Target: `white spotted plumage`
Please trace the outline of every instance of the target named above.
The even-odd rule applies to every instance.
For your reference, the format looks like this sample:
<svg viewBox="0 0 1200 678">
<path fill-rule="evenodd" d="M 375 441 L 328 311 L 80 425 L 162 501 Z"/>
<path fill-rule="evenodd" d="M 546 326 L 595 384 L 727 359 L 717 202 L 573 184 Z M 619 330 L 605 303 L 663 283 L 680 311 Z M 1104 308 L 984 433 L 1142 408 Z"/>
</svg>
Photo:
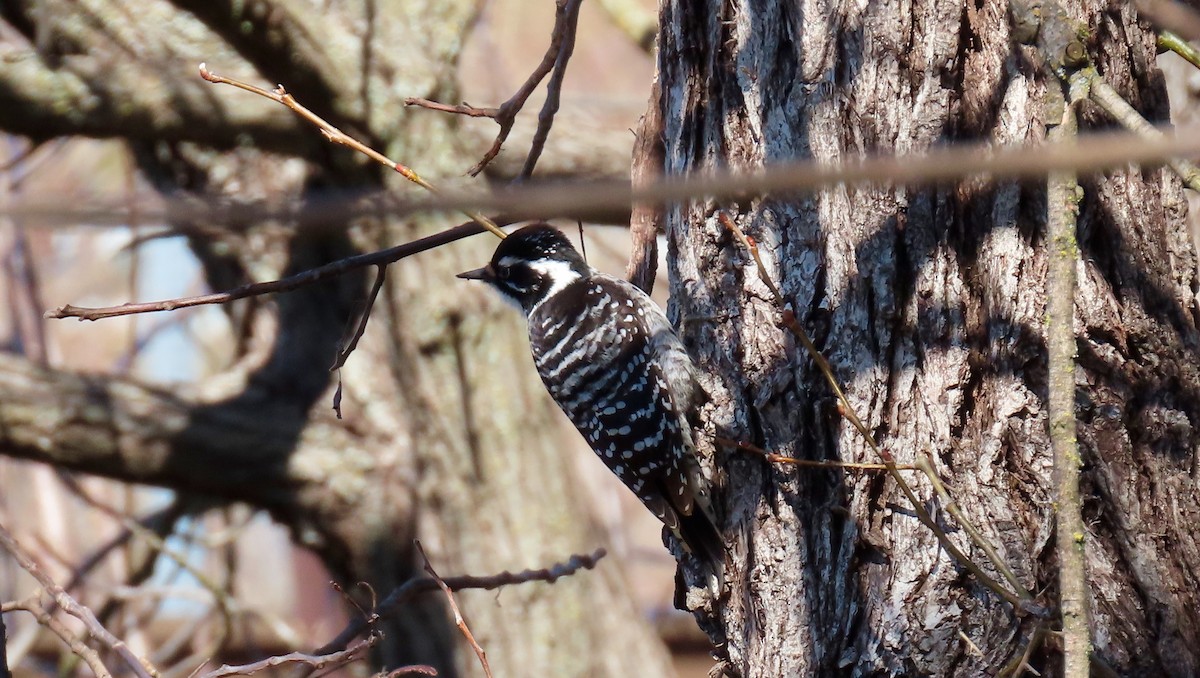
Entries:
<svg viewBox="0 0 1200 678">
<path fill-rule="evenodd" d="M 662 310 L 642 291 L 627 281 L 594 271 L 585 263 L 561 232 L 543 223 L 518 230 L 502 242 L 488 266 L 461 276 L 486 280 L 525 310 L 535 366 L 550 394 L 583 435 L 596 454 L 682 542 L 688 550 L 706 559 L 719 577 L 723 566 L 723 541 L 712 517 L 707 484 L 696 461 L 689 416 L 700 393 L 693 364 Z"/>
</svg>

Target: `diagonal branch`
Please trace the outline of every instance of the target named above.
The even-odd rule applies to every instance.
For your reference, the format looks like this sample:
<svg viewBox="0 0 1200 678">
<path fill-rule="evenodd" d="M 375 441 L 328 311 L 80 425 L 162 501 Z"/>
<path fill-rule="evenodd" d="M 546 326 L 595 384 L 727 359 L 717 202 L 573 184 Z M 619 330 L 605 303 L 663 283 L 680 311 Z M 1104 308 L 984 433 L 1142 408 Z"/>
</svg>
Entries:
<svg viewBox="0 0 1200 678">
<path fill-rule="evenodd" d="M 224 665 L 212 671 L 202 674 L 200 678 L 226 678 L 239 675 L 252 675 L 261 671 L 294 664 L 303 664 L 317 670 L 333 670 L 359 660 L 383 637 L 377 633 L 372 633 L 363 640 L 344 650 L 323 654 L 311 654 L 296 652 L 271 657 L 252 663 L 234 666 Z M 430 667 L 423 666 L 415 667 L 405 667 L 408 673 L 423 673 L 427 675 L 437 675 Z"/>
<path fill-rule="evenodd" d="M 256 86 L 234 79 L 218 75 L 209 71 L 204 62 L 199 65 L 200 76 L 206 81 L 216 84 L 225 84 L 272 100 L 287 107 L 318 128 L 329 142 L 345 146 L 363 154 L 380 164 L 395 171 L 409 181 L 434 194 L 440 193 L 437 189 L 419 174 L 404 164 L 394 161 L 373 148 L 346 134 L 336 127 L 301 104 L 279 84 L 274 91 L 268 91 Z M 465 214 L 498 237 L 503 239 L 507 236 L 498 226 L 487 217 L 467 210 Z"/>
<path fill-rule="evenodd" d="M 35 560 L 12 536 L 4 527 L 0 525 L 0 547 L 7 551 L 17 562 L 20 567 L 32 576 L 41 586 L 46 594 L 50 595 L 61 609 L 83 622 L 90 635 L 118 655 L 134 674 L 140 678 L 158 678 L 159 674 L 156 668 L 147 661 L 139 657 L 122 641 L 114 636 L 102 626 L 90 609 L 80 604 L 46 574 L 44 570 Z"/>
<path fill-rule="evenodd" d="M 592 569 L 608 552 L 601 548 L 588 555 L 576 554 L 565 562 L 556 564 L 551 567 L 514 573 L 506 571 L 492 576 L 479 576 L 463 575 L 446 578 L 441 581 L 453 592 L 468 589 L 492 590 L 503 586 L 537 581 L 552 583 L 563 577 L 570 576 L 582 569 Z M 437 590 L 441 587 L 432 576 L 412 579 L 392 591 L 376 608 L 370 616 L 357 618 L 351 621 L 341 633 L 326 645 L 316 650 L 317 655 L 343 649 L 356 637 L 380 620 L 396 613 L 400 605 L 421 593 Z"/>
<path fill-rule="evenodd" d="M 479 660 L 486 678 L 493 678 L 490 666 L 487 659 L 486 653 L 476 640 L 465 620 L 450 588 L 442 578 L 437 574 L 419 541 L 414 545 L 424 562 L 424 569 L 446 596 L 448 603 L 454 616 L 456 625 L 471 646 Z"/>
<path fill-rule="evenodd" d="M 285 292 L 343 275 L 352 271 L 371 266 L 383 266 L 411 256 L 485 231 L 477 222 L 471 221 L 419 239 L 390 248 L 345 258 L 277 280 L 246 284 L 228 291 L 145 303 L 129 303 L 114 307 L 90 308 L 66 305 L 47 312 L 45 317 L 53 319 L 76 318 L 83 320 L 96 320 L 127 315 L 163 311 L 168 311 L 197 306 L 227 303 L 245 298 Z M 498 218 L 504 223 L 508 219 Z"/>
<path fill-rule="evenodd" d="M 476 165 L 467 171 L 470 176 L 477 176 L 497 156 L 512 130 L 517 116 L 533 92 L 552 70 L 555 74 L 547 88 L 547 100 L 539 119 L 539 125 L 522 173 L 522 177 L 528 177 L 540 154 L 557 108 L 563 74 L 574 46 L 574 38 L 582 0 L 556 0 L 556 14 L 550 42 L 542 60 L 518 90 L 499 107 L 481 108 L 467 104 L 449 105 L 417 97 L 405 98 L 405 104 L 442 112 L 472 117 L 493 119 L 500 128 L 492 145 Z M 548 110 L 551 100 L 555 101 L 552 110 Z"/>
</svg>

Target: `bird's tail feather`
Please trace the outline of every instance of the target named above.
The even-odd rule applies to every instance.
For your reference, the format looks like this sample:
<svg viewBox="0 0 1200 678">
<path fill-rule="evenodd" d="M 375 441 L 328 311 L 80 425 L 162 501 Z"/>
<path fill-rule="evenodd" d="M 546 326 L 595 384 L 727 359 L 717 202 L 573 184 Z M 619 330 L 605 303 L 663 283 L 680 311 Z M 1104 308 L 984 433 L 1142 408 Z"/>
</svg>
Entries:
<svg viewBox="0 0 1200 678">
<path fill-rule="evenodd" d="M 712 575 L 716 577 L 719 586 L 723 584 L 726 560 L 725 541 L 720 531 L 706 512 L 702 510 L 695 510 L 689 515 L 680 515 L 678 537 L 687 549 L 703 563 Z"/>
</svg>

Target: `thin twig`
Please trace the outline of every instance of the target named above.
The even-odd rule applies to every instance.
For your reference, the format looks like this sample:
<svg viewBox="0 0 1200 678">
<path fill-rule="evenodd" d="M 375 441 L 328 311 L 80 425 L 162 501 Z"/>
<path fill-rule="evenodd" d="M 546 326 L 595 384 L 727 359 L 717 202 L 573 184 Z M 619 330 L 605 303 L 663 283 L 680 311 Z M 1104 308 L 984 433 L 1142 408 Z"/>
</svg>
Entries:
<svg viewBox="0 0 1200 678">
<path fill-rule="evenodd" d="M 1200 68 L 1200 50 L 1177 34 L 1168 30 L 1162 30 L 1157 37 L 1157 44 L 1159 48 L 1168 50 L 1173 52 L 1197 68 Z"/>
<path fill-rule="evenodd" d="M 473 649 L 479 660 L 484 673 L 487 678 L 492 678 L 492 673 L 485 652 L 475 639 L 460 610 L 449 586 L 438 576 L 422 546 L 418 540 L 414 542 L 416 550 L 424 561 L 424 569 L 444 593 L 454 615 L 456 625 Z"/>
<path fill-rule="evenodd" d="M 888 465 L 879 463 L 845 462 L 837 460 L 810 460 L 798 459 L 773 453 L 743 441 L 738 441 L 716 436 L 715 441 L 720 444 L 763 456 L 768 462 L 787 464 L 794 466 L 827 469 L 848 469 L 870 471 L 888 471 Z M 919 470 L 917 466 L 896 464 L 895 469 L 900 470 Z"/>
<path fill-rule="evenodd" d="M 80 604 L 50 578 L 33 558 L 12 536 L 7 529 L 0 525 L 0 547 L 9 552 L 17 562 L 19 566 L 36 579 L 46 593 L 52 597 L 57 605 L 66 612 L 83 622 L 90 635 L 117 654 L 129 667 L 138 678 L 158 678 L 158 670 L 146 660 L 137 656 L 125 643 L 108 632 L 88 607 Z"/>
<path fill-rule="evenodd" d="M 547 140 L 560 104 L 562 84 L 565 76 L 567 66 L 574 49 L 579 12 L 583 0 L 567 0 L 562 39 L 550 78 L 546 87 L 546 98 L 538 116 L 538 124 L 518 180 L 525 180 L 532 176 L 535 167 Z"/>
<path fill-rule="evenodd" d="M 1090 675 L 1089 658 L 1091 651 L 1085 540 L 1080 475 L 1081 462 L 1076 430 L 1076 352 L 1075 319 L 1076 267 L 1080 256 L 1077 239 L 1078 185 L 1075 174 L 1064 172 L 1050 175 L 1047 181 L 1047 218 L 1048 266 L 1046 284 L 1046 340 L 1048 352 L 1048 424 L 1053 458 L 1056 517 L 1055 551 L 1058 559 L 1059 611 L 1062 618 L 1064 678 L 1086 678 Z M 1067 83 L 1069 97 L 1061 123 L 1047 135 L 1056 142 L 1068 142 L 1077 134 L 1076 103 L 1096 91 L 1097 79 L 1093 69 L 1087 68 L 1072 75 Z"/>
<path fill-rule="evenodd" d="M 215 74 L 208 70 L 202 62 L 199 67 L 200 76 L 206 81 L 218 84 L 226 84 L 270 99 L 287 107 L 317 127 L 328 141 L 356 150 L 378 163 L 395 171 L 409 181 L 434 194 L 440 192 L 436 188 L 412 169 L 391 159 L 370 147 L 347 135 L 331 124 L 302 105 L 279 84 L 274 91 L 269 91 L 247 83 Z M 466 210 L 466 215 L 501 239 L 505 238 L 506 234 L 486 216 Z"/>
<path fill-rule="evenodd" d="M 769 274 L 759 254 L 757 246 L 726 213 L 720 212 L 717 219 L 732 232 L 751 255 L 757 267 L 761 279 L 771 292 L 775 305 L 780 309 L 782 322 L 803 345 L 827 381 L 841 405 L 839 411 L 861 434 L 869 446 L 883 461 L 888 471 L 910 503 L 919 520 L 932 531 L 942 547 L 985 586 L 1018 609 L 1043 617 L 1047 612 L 1036 604 L 1004 562 L 996 557 L 992 565 L 1008 579 L 1018 593 L 1013 593 L 985 572 L 959 549 L 932 517 L 906 481 L 900 474 L 894 457 L 879 445 L 855 412 L 828 363 L 800 325 L 792 311 L 786 308 L 783 296 Z M 937 476 L 928 465 L 922 466 L 918 455 L 918 465 L 928 475 Z M 978 532 L 968 531 L 968 535 L 977 536 Z M 985 551 L 990 555 L 996 552 L 990 548 Z"/>
<path fill-rule="evenodd" d="M 517 116 L 533 92 L 558 63 L 568 32 L 568 24 L 573 35 L 578 18 L 578 0 L 556 0 L 556 13 L 550 41 L 542 60 L 518 90 L 506 101 L 498 107 L 486 108 L 473 107 L 465 102 L 457 106 L 448 105 L 417 97 L 405 98 L 406 104 L 436 111 L 472 117 L 486 117 L 494 120 L 500 128 L 492 146 L 467 173 L 476 177 L 497 156 L 512 130 Z M 570 10 L 571 3 L 575 5 L 573 14 Z M 548 99 L 550 94 L 548 86 Z"/>
<path fill-rule="evenodd" d="M 60 620 L 54 617 L 51 611 L 38 600 L 37 594 L 25 601 L 4 604 L 4 611 L 22 610 L 31 614 L 40 625 L 49 630 L 61 639 L 68 647 L 74 655 L 82 659 L 92 671 L 97 678 L 112 678 L 111 673 L 95 650 L 87 645 L 80 639 Z"/>
<path fill-rule="evenodd" d="M 378 643 L 382 636 L 377 633 L 371 633 L 363 640 L 344 650 L 325 654 L 311 654 L 296 652 L 271 657 L 248 664 L 234 666 L 224 665 L 213 671 L 201 674 L 201 678 L 226 678 L 237 675 L 252 675 L 264 670 L 291 664 L 304 664 L 317 670 L 337 668 L 361 659 L 368 649 Z M 425 672 L 434 670 L 426 665 L 417 667 L 404 667 L 411 672 L 421 672 L 427 675 L 436 675 L 436 671 L 431 674 Z"/>
<path fill-rule="evenodd" d="M 1033 654 L 1041 644 L 1047 634 L 1044 624 L 1039 623 L 1034 629 L 1020 657 L 1015 658 L 997 674 L 1002 677 L 1018 678 L 1027 671 L 1036 676 L 1041 676 L 1038 672 L 1030 666 L 1029 662 Z"/>
<path fill-rule="evenodd" d="M 66 305 L 46 313 L 46 318 L 78 318 L 82 320 L 96 320 L 133 314 L 174 310 L 202 305 L 221 304 L 245 298 L 289 291 L 369 266 L 382 266 L 421 252 L 427 251 L 484 231 L 483 227 L 473 221 L 395 247 L 345 258 L 277 280 L 246 284 L 228 291 L 152 302 L 130 303 L 112 307 L 90 308 Z"/>
<path fill-rule="evenodd" d="M 503 586 L 536 581 L 552 583 L 563 577 L 570 576 L 582 569 L 592 569 L 608 553 L 602 547 L 589 555 L 576 554 L 564 563 L 559 563 L 549 568 L 525 570 L 517 573 L 505 572 L 489 576 L 475 576 L 465 575 L 446 578 L 442 580 L 452 591 L 471 589 L 492 590 Z M 400 605 L 418 594 L 439 589 L 439 585 L 431 577 L 413 578 L 395 589 L 381 601 L 371 616 L 357 618 L 351 621 L 336 638 L 317 650 L 317 655 L 344 649 L 348 643 L 377 621 L 390 616 L 396 612 Z"/>
<path fill-rule="evenodd" d="M 372 309 L 386 278 L 386 265 L 378 265 L 374 282 L 366 299 L 361 306 L 361 310 L 355 319 L 352 331 L 338 352 L 334 362 L 329 371 L 338 373 L 337 385 L 332 402 L 332 406 L 338 419 L 342 419 L 342 411 L 341 406 L 343 387 L 340 371 L 358 344 L 365 332 Z"/>
<path fill-rule="evenodd" d="M 1087 84 L 1086 90 L 1091 100 L 1097 104 L 1119 123 L 1132 132 L 1147 139 L 1162 139 L 1165 134 L 1150 123 L 1104 80 L 1092 65 L 1078 72 L 1078 77 L 1086 78 Z M 1195 191 L 1200 191 L 1200 169 L 1194 164 L 1182 158 L 1176 158 L 1167 161 L 1168 166 L 1172 168 L 1188 187 Z"/>
</svg>

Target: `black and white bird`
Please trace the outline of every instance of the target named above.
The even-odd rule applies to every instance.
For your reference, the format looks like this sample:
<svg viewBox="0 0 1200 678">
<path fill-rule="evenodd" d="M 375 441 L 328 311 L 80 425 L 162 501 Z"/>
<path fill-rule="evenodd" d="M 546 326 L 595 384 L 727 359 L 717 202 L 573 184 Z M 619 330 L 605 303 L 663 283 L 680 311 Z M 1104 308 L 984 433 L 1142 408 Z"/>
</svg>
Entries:
<svg viewBox="0 0 1200 678">
<path fill-rule="evenodd" d="M 711 573 L 721 579 L 724 563 L 724 541 L 712 518 L 708 486 L 697 461 L 688 416 L 701 394 L 693 364 L 662 310 L 641 290 L 627 281 L 592 270 L 562 233 L 548 224 L 535 224 L 517 230 L 501 242 L 487 266 L 459 274 L 459 278 L 484 280 L 525 312 L 534 362 L 547 390 L 603 462 L 682 543 L 687 550 L 708 563 Z"/>
</svg>

